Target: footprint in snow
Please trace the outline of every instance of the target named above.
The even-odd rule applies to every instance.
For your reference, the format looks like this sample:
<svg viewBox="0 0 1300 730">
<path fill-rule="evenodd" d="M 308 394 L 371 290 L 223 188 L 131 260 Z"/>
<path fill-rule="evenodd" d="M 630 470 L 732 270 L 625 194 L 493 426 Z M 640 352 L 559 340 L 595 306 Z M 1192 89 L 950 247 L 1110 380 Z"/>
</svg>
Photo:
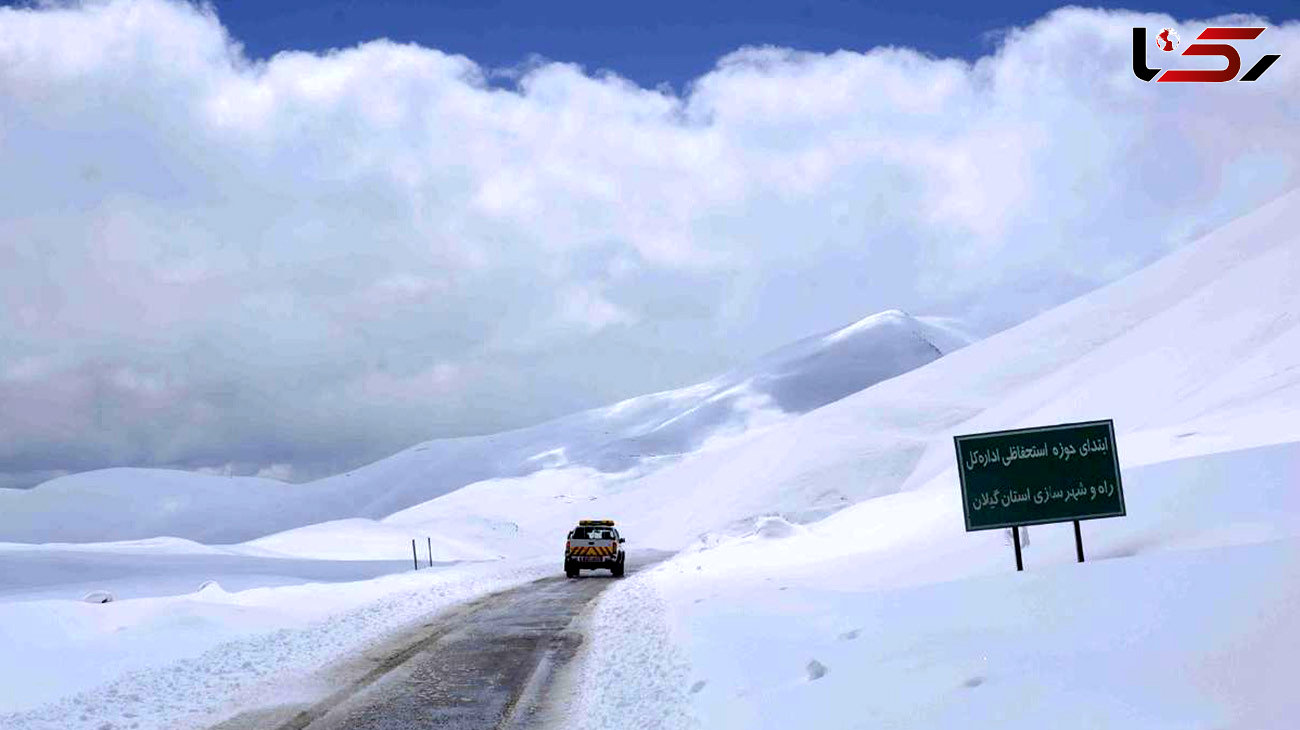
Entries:
<svg viewBox="0 0 1300 730">
<path fill-rule="evenodd" d="M 840 634 L 838 638 L 841 640 L 852 640 L 857 638 L 860 634 L 860 629 L 854 629 Z"/>
<path fill-rule="evenodd" d="M 981 676 L 974 676 L 964 681 L 962 686 L 969 688 L 974 688 L 982 685 L 985 681 L 985 677 Z"/>
<path fill-rule="evenodd" d="M 704 679 L 694 682 L 690 689 L 690 693 L 693 694 L 697 693 L 705 687 L 707 683 Z"/>
<path fill-rule="evenodd" d="M 806 670 L 809 681 L 813 681 L 822 678 L 828 671 L 827 667 L 815 659 L 812 659 L 806 666 Z"/>
</svg>

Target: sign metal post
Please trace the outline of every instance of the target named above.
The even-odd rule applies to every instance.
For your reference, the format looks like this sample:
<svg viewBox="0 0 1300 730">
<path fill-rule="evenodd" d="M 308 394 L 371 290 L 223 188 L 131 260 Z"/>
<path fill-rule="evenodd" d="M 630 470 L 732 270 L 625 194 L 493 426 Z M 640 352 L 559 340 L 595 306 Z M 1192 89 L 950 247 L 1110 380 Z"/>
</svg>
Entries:
<svg viewBox="0 0 1300 730">
<path fill-rule="evenodd" d="M 1012 530 L 1016 564 L 1017 571 L 1023 571 L 1023 567 L 1022 552 L 1020 536 L 1020 528 L 1017 526 L 1013 526 Z"/>
</svg>

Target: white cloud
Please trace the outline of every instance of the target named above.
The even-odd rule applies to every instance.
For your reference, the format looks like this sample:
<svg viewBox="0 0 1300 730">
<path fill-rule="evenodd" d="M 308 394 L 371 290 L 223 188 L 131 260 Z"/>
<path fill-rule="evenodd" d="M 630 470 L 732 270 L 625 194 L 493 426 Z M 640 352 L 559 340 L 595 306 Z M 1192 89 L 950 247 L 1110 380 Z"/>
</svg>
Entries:
<svg viewBox="0 0 1300 730">
<path fill-rule="evenodd" d="M 593 333 L 616 324 L 630 324 L 633 320 L 632 316 L 608 300 L 603 292 L 585 286 L 572 286 L 563 291 L 560 297 L 559 320 L 562 324 L 575 325 Z"/>
<path fill-rule="evenodd" d="M 31 473 L 112 463 L 293 464 L 299 476 L 356 463 L 429 436 L 512 426 L 575 407 L 689 380 L 783 342 L 890 306 L 948 315 L 961 301 L 1000 321 L 1115 277 L 1297 184 L 1300 26 L 1272 27 L 1255 44 L 1284 58 L 1254 84 L 1143 84 L 1129 72 L 1130 26 L 1196 28 L 1204 21 L 1069 8 L 1005 34 L 996 52 L 971 64 L 896 48 L 822 54 L 767 48 L 737 49 L 680 97 L 560 63 L 531 63 L 510 91 L 485 83 L 499 72 L 435 50 L 380 41 L 329 54 L 289 53 L 250 63 L 210 11 L 157 0 L 0 11 L 0 402 L 0 471 Z"/>
</svg>

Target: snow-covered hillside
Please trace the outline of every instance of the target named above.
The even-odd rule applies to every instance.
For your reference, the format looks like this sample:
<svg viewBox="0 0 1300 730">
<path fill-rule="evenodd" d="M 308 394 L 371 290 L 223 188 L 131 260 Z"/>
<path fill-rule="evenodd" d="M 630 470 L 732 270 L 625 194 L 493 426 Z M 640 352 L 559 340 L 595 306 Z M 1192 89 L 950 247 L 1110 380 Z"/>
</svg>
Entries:
<svg viewBox="0 0 1300 730">
<path fill-rule="evenodd" d="M 775 351 L 752 365 L 695 386 L 643 396 L 524 429 L 490 436 L 429 441 L 370 465 L 313 483 L 292 485 L 266 479 L 217 477 L 170 470 L 110 469 L 58 478 L 31 490 L 0 490 L 0 542 L 82 542 L 172 536 L 212 543 L 238 542 L 294 527 L 351 517 L 380 518 L 480 480 L 520 476 L 559 466 L 588 467 L 607 474 L 641 466 L 648 468 L 693 450 L 711 438 L 735 434 L 822 406 L 880 381 L 929 362 L 964 345 L 963 337 L 938 323 L 927 322 L 891 310 Z"/>
<path fill-rule="evenodd" d="M 467 518 L 519 526 L 518 547 L 524 554 L 575 517 L 597 513 L 619 519 L 638 543 L 680 549 L 701 537 L 743 534 L 763 515 L 776 514 L 793 523 L 809 522 L 865 500 L 861 509 L 878 510 L 873 498 L 927 487 L 945 494 L 914 528 L 919 533 L 962 530 L 952 452 L 953 434 L 1051 423 L 1114 418 L 1124 467 L 1300 439 L 1300 263 L 1300 192 L 1294 192 L 1140 272 L 1007 331 L 965 347 L 941 359 L 792 419 L 709 444 L 655 471 L 608 473 L 577 465 L 514 478 L 486 480 L 386 519 L 412 528 Z M 360 550 L 356 557 L 377 558 Z"/>
<path fill-rule="evenodd" d="M 619 586 L 592 615 L 590 649 L 572 727 L 652 727 L 664 715 L 719 728 L 784 727 L 793 722 L 824 727 L 946 728 L 956 726 L 1115 728 L 1188 727 L 1291 728 L 1300 712 L 1300 697 L 1278 679 L 1300 671 L 1300 635 L 1289 620 L 1300 588 L 1300 286 L 1300 197 L 1297 190 L 1143 271 L 945 358 L 736 445 L 648 477 L 661 500 L 633 516 L 653 542 L 691 546 L 671 564 Z M 1002 532 L 964 533 L 951 436 L 957 433 L 1114 417 L 1129 515 L 1082 524 L 1088 563 L 1076 566 L 1070 525 L 1034 526 L 1025 555 L 1028 574 L 1017 574 Z M 774 515 L 786 511 L 798 493 L 855 484 L 870 497 L 806 527 L 776 515 L 735 524 L 721 536 L 683 484 L 729 485 L 727 505 L 765 501 Z M 637 657 L 652 668 L 611 679 L 595 654 Z M 651 623 L 655 646 L 619 628 L 619 623 Z"/>
<path fill-rule="evenodd" d="M 681 510 L 682 503 L 721 504 L 736 514 L 799 510 L 824 493 L 837 492 L 857 499 L 928 487 L 952 494 L 957 485 L 951 439 L 953 434 L 1104 418 L 1115 419 L 1121 463 L 1129 466 L 1300 439 L 1300 231 L 1300 192 L 1296 190 L 1140 272 L 944 358 L 767 431 L 731 449 L 705 453 L 647 477 L 646 491 L 658 495 L 650 509 L 637 509 L 638 518 L 655 543 L 678 544 L 717 526 L 705 509 Z M 960 504 L 953 498 L 948 516 L 960 530 Z M 708 498 L 692 497 L 698 484 L 711 484 Z"/>
<path fill-rule="evenodd" d="M 671 562 L 617 584 L 588 617 L 588 637 L 572 678 L 574 716 L 565 727 L 775 727 L 788 725 L 908 727 L 995 726 L 1290 728 L 1300 701 L 1279 679 L 1300 671 L 1300 634 L 1288 624 L 1300 585 L 1300 348 L 1300 193 L 1296 190 L 1136 274 L 1008 330 L 937 359 L 944 332 L 895 312 L 796 345 L 709 384 L 648 396 L 499 437 L 424 444 L 354 473 L 284 490 L 319 488 L 344 518 L 297 526 L 226 549 L 224 554 L 272 559 L 388 559 L 413 536 L 434 535 L 451 555 L 485 545 L 509 559 L 462 568 L 497 586 L 558 569 L 558 540 L 577 517 L 618 519 L 630 549 L 661 547 L 682 550 Z M 964 533 L 952 448 L 953 434 L 1096 418 L 1114 418 L 1129 516 L 1083 524 L 1088 564 L 1076 565 L 1069 525 L 1033 527 L 1021 575 L 1000 532 Z M 224 637 L 253 636 L 275 624 L 274 609 L 314 595 L 347 596 L 350 609 L 415 585 L 414 574 L 327 588 L 267 588 L 236 595 L 122 600 L 106 609 L 53 600 L 0 604 L 0 626 L 41 626 L 7 665 L 0 656 L 0 676 L 30 676 L 31 658 L 93 646 L 125 666 L 152 666 L 202 654 L 236 677 L 240 661 L 258 667 L 261 639 L 222 646 L 170 620 L 177 616 Z M 112 703 L 142 687 L 187 710 L 204 678 L 192 671 L 164 687 L 165 666 L 4 720 L 20 728 L 46 728 L 75 708 L 96 707 L 71 728 L 132 721 Z M 123 626 L 144 634 L 188 637 L 157 661 L 131 651 Z M 116 487 L 104 491 L 105 523 L 122 530 L 111 510 L 141 508 Z M 346 650 L 345 624 L 318 612 L 337 651 Z M 254 594 L 259 608 L 255 622 L 229 610 Z M 261 527 L 282 518 L 230 509 Z M 141 727 L 167 726 L 165 702 Z M 30 683 L 61 681 L 53 665 Z M 445 483 L 432 478 L 455 464 L 459 470 Z M 170 524 L 151 510 L 143 525 Z M 202 499 L 178 510 L 200 515 Z M 282 655 L 278 669 L 304 665 Z M 52 545 L 4 549 L 52 552 Z M 30 707 L 15 695 L 5 707 Z M 627 658 L 610 671 L 609 655 Z"/>
<path fill-rule="evenodd" d="M 1113 417 L 1124 467 L 1300 439 L 1300 292 L 1292 283 L 1300 279 L 1296 238 L 1300 192 L 1294 192 L 1140 272 L 1007 331 L 955 351 L 941 359 L 801 415 L 774 419 L 764 428 L 717 430 L 690 452 L 620 471 L 595 469 L 592 459 L 554 453 L 550 468 L 521 475 L 487 479 L 376 521 L 360 520 L 310 527 L 314 540 L 344 545 L 355 559 L 381 559 L 401 533 L 459 535 L 472 544 L 487 529 L 510 532 L 511 538 L 492 542 L 508 555 L 532 555 L 576 517 L 602 515 L 619 519 L 638 543 L 672 549 L 751 531 L 758 517 L 775 514 L 794 524 L 812 522 L 853 504 L 876 510 L 873 498 L 927 487 L 949 494 L 956 488 L 951 437 L 956 433 Z M 643 431 L 648 443 L 683 420 L 664 412 L 693 416 L 744 381 L 747 394 L 786 363 L 799 362 L 804 372 L 817 372 L 807 364 L 841 333 L 805 341 L 758 365 L 761 378 L 743 372 L 705 387 L 636 399 L 574 418 L 634 421 L 629 413 L 652 414 L 641 422 L 664 426 Z M 958 500 L 947 498 L 925 513 L 916 533 L 961 530 Z M 885 314 L 846 331 L 876 334 L 881 320 L 912 324 L 898 314 Z M 399 482 L 408 452 L 374 466 L 393 472 L 391 482 Z M 303 542 L 291 533 L 259 542 L 285 549 Z M 697 408 L 670 407 L 673 398 L 687 399 Z"/>
</svg>

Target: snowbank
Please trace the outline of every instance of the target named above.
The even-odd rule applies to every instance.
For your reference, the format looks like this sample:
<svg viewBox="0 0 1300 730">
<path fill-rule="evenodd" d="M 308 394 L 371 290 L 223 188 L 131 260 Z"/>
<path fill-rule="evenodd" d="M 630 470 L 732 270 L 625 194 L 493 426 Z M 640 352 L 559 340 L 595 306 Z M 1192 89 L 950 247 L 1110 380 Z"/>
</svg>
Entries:
<svg viewBox="0 0 1300 730">
<path fill-rule="evenodd" d="M 1289 618 L 1300 593 L 1300 541 L 1287 541 L 1066 565 L 903 589 L 859 590 L 842 565 L 825 564 L 800 570 L 698 570 L 684 560 L 653 575 L 654 590 L 666 596 L 668 620 L 690 667 L 672 689 L 689 699 L 673 713 L 697 717 L 709 728 L 853 727 L 863 724 L 880 728 L 1033 727 L 1092 728 L 1292 728 L 1300 699 L 1287 683 L 1299 667 L 1300 631 Z M 634 642 L 612 631 L 602 635 L 601 653 L 636 649 Z M 663 715 L 664 706 L 623 707 L 626 716 Z M 603 686 L 598 705 L 618 689 Z"/>
<path fill-rule="evenodd" d="M 563 725 L 674 728 L 781 728 L 795 723 L 817 727 L 947 728 L 957 726 L 1023 728 L 1291 728 L 1300 700 L 1285 682 L 1300 669 L 1300 631 L 1290 619 L 1300 587 L 1300 442 L 1150 465 L 1126 473 L 1129 517 L 1083 523 L 1088 563 L 1076 565 L 1070 525 L 1037 526 L 1025 555 L 1027 572 L 1019 574 L 999 531 L 965 534 L 955 496 L 928 489 L 871 500 L 802 530 L 774 529 L 769 517 L 751 535 L 695 547 L 651 571 L 633 576 L 603 598 L 588 620 L 589 639 L 570 680 L 580 690 Z M 632 657 L 636 670 L 610 671 L 609 656 Z"/>
<path fill-rule="evenodd" d="M 110 590 L 117 599 L 177 595 L 193 592 L 205 580 L 214 580 L 232 590 L 310 582 L 334 582 L 355 581 L 412 570 L 409 538 L 389 540 L 386 560 L 355 560 L 339 561 L 306 557 L 294 558 L 229 548 L 200 551 L 174 551 L 166 547 L 150 550 L 137 546 L 124 550 L 109 544 L 31 546 L 0 543 L 0 601 L 70 598 L 95 590 Z M 421 561 L 425 559 L 426 545 L 420 544 Z"/>
<path fill-rule="evenodd" d="M 317 699 L 330 688 L 313 684 L 310 672 L 355 652 L 388 633 L 451 606 L 555 572 L 553 560 L 465 565 L 395 575 L 363 582 L 300 585 L 229 592 L 216 584 L 183 596 L 123 600 L 96 606 L 73 600 L 0 602 L 0 678 L 0 726 L 10 730 L 84 730 L 107 728 L 200 728 L 250 706 Z"/>
</svg>

